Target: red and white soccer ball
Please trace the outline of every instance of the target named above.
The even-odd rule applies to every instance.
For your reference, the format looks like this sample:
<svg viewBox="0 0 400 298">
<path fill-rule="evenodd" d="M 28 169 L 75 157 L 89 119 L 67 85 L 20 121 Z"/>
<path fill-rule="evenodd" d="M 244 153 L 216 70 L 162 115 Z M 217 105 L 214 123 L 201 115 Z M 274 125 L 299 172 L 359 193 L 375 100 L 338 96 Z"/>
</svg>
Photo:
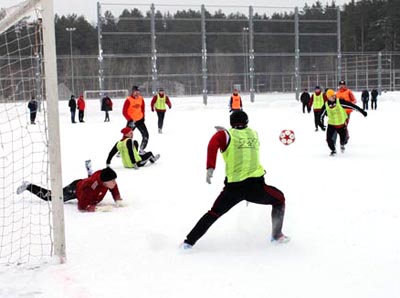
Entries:
<svg viewBox="0 0 400 298">
<path fill-rule="evenodd" d="M 295 140 L 295 134 L 292 130 L 284 129 L 280 134 L 279 139 L 284 145 L 288 145 L 292 144 Z"/>
</svg>

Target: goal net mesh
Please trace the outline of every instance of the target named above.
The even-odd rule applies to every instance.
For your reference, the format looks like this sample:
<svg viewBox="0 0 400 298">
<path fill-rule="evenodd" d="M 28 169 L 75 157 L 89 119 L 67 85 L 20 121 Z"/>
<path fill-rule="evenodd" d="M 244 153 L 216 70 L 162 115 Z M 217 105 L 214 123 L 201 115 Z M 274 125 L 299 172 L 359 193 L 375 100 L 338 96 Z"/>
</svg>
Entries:
<svg viewBox="0 0 400 298">
<path fill-rule="evenodd" d="M 18 195 L 16 190 L 25 180 L 50 189 L 49 160 L 49 146 L 47 115 L 44 85 L 45 80 L 41 16 L 40 1 L 25 1 L 12 7 L 6 8 L 0 8 L 0 264 L 18 264 L 31 263 L 52 256 L 53 250 L 51 211 L 51 203 L 39 199 L 26 191 Z M 35 120 L 31 123 L 31 114 L 28 108 L 28 101 L 33 97 L 37 100 L 38 108 Z"/>
</svg>

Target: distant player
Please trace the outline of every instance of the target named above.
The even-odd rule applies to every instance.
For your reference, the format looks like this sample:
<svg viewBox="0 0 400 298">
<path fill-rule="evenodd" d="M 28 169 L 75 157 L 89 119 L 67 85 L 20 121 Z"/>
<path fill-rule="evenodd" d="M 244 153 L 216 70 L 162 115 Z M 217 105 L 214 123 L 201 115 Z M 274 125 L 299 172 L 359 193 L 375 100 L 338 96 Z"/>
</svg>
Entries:
<svg viewBox="0 0 400 298">
<path fill-rule="evenodd" d="M 338 134 L 340 138 L 340 147 L 342 152 L 346 151 L 345 150 L 345 146 L 348 140 L 347 123 L 348 116 L 345 109 L 349 109 L 358 111 L 366 117 L 368 113 L 356 105 L 342 99 L 338 99 L 332 89 L 328 89 L 326 95 L 328 100 L 322 108 L 321 112 L 320 121 L 321 121 L 320 126 L 322 126 L 323 120 L 326 114 L 328 117 L 328 124 L 326 138 L 327 144 L 331 151 L 331 156 L 336 155 L 336 139 Z"/>
</svg>

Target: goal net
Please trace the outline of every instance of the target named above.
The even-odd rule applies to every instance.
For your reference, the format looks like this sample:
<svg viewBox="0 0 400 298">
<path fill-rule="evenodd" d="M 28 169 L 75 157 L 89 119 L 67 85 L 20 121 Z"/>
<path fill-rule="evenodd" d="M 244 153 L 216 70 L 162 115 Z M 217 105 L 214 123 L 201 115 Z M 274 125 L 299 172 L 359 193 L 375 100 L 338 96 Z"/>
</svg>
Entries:
<svg viewBox="0 0 400 298">
<path fill-rule="evenodd" d="M 112 99 L 122 98 L 126 98 L 129 94 L 129 91 L 126 89 L 119 89 L 117 90 L 85 90 L 84 93 L 84 98 L 88 100 L 95 99 L 100 99 L 100 100 L 106 95 Z"/>
<path fill-rule="evenodd" d="M 28 0 L 7 8 L 0 7 L 0 264 L 21 264 L 41 262 L 53 256 L 58 256 L 62 262 L 65 257 L 64 224 L 63 216 L 62 191 L 59 138 L 58 105 L 53 6 L 52 0 Z M 24 181 L 34 183 L 52 191 L 53 202 L 42 201 L 27 191 L 17 194 L 16 190 Z M 37 109 L 35 117 L 33 111 L 28 108 L 28 103 L 31 99 L 35 100 Z M 35 108 L 35 102 L 31 107 Z"/>
</svg>

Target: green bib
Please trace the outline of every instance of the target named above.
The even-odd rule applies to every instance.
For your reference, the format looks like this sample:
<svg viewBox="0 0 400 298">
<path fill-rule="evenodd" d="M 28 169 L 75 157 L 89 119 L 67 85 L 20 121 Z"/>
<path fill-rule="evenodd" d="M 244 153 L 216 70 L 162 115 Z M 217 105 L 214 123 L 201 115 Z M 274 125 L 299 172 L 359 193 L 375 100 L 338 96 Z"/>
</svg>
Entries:
<svg viewBox="0 0 400 298">
<path fill-rule="evenodd" d="M 249 128 L 239 130 L 237 129 L 229 129 L 228 132 L 230 136 L 230 141 L 227 149 L 222 154 L 225 161 L 225 172 L 228 183 L 235 182 L 239 182 L 252 177 L 260 177 L 264 175 L 264 170 L 259 160 L 259 141 L 257 132 Z"/>
</svg>

